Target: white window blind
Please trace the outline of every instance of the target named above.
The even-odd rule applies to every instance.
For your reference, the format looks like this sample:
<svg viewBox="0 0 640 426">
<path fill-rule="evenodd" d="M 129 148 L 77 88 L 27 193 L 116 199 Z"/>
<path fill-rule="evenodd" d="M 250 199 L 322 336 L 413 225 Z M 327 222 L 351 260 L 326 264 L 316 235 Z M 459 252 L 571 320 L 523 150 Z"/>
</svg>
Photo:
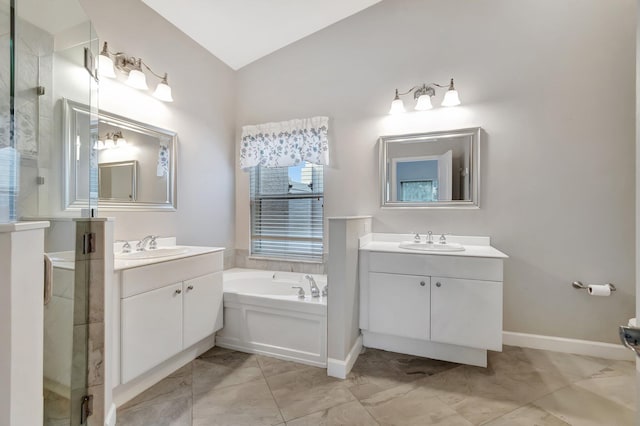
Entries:
<svg viewBox="0 0 640 426">
<path fill-rule="evenodd" d="M 304 162 L 297 166 L 268 168 L 258 166 L 251 168 L 250 179 L 251 229 L 251 254 L 256 256 L 321 261 L 323 254 L 323 166 Z"/>
</svg>

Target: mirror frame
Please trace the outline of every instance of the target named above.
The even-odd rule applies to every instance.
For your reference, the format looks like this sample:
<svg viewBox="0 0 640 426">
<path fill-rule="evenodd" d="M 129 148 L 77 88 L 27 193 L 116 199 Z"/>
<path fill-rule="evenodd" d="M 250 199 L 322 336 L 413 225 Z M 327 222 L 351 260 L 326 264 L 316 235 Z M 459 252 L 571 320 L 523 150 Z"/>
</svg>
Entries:
<svg viewBox="0 0 640 426">
<path fill-rule="evenodd" d="M 107 121 L 112 124 L 150 135 L 166 137 L 170 139 L 169 153 L 170 157 L 167 191 L 167 202 L 163 203 L 137 201 L 133 202 L 128 202 L 105 200 L 98 200 L 98 210 L 111 211 L 177 211 L 177 148 L 178 140 L 176 132 L 147 124 L 101 110 L 99 110 L 98 121 Z M 63 179 L 64 183 L 63 196 L 63 205 L 65 210 L 79 210 L 86 207 L 86 201 L 78 198 L 78 194 L 70 190 L 71 176 L 70 170 L 73 165 L 72 134 L 75 126 L 75 113 L 80 112 L 90 114 L 87 106 L 77 102 L 62 98 L 63 104 L 63 138 L 64 158 Z"/>
<path fill-rule="evenodd" d="M 398 135 L 380 136 L 379 141 L 379 178 L 381 207 L 401 209 L 411 208 L 426 209 L 438 209 L 442 208 L 453 209 L 459 208 L 468 209 L 479 209 L 480 185 L 480 142 L 482 129 L 478 127 L 444 131 Z M 427 142 L 432 139 L 440 139 L 457 137 L 470 136 L 471 140 L 470 155 L 471 153 L 470 170 L 471 181 L 470 186 L 470 200 L 459 200 L 428 202 L 410 202 L 388 201 L 387 196 L 387 184 L 390 171 L 388 153 L 388 144 L 401 143 L 415 143 L 421 141 Z"/>
</svg>

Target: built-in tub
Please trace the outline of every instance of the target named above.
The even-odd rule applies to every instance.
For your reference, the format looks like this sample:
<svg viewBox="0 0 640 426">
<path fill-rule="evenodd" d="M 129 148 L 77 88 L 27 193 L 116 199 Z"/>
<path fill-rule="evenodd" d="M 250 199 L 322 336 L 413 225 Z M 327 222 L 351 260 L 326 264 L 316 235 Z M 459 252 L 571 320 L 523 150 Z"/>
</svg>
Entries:
<svg viewBox="0 0 640 426">
<path fill-rule="evenodd" d="M 326 367 L 326 338 L 327 334 L 326 307 L 326 297 L 312 298 L 308 280 L 301 274 L 234 268 L 224 272 L 224 328 L 216 334 L 216 345 L 245 352 L 261 354 L 321 367 Z M 321 290 L 326 283 L 326 275 L 313 275 Z M 297 290 L 291 286 L 303 286 L 307 296 L 303 299 L 298 299 Z"/>
</svg>

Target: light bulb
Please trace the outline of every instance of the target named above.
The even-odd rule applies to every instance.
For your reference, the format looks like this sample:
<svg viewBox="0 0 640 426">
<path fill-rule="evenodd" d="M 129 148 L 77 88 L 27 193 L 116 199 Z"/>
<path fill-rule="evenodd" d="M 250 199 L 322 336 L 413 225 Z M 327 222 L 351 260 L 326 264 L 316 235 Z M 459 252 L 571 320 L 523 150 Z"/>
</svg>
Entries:
<svg viewBox="0 0 640 426">
<path fill-rule="evenodd" d="M 445 107 L 450 107 L 460 105 L 460 101 L 459 96 L 457 90 L 455 90 L 454 83 L 453 79 L 451 79 L 450 85 L 448 90 L 445 94 L 444 98 L 441 105 Z"/>
<path fill-rule="evenodd" d="M 129 86 L 142 90 L 149 90 L 146 82 L 146 76 L 141 70 L 137 69 L 130 70 L 129 76 L 126 82 Z"/>
<path fill-rule="evenodd" d="M 405 112 L 405 110 L 403 102 L 399 97 L 398 90 L 396 89 L 395 93 L 395 97 L 393 101 L 392 102 L 391 107 L 389 111 L 389 114 L 397 114 Z"/>
<path fill-rule="evenodd" d="M 113 140 L 109 135 L 105 140 L 104 143 L 105 149 L 113 149 L 115 146 L 115 144 Z"/>
<path fill-rule="evenodd" d="M 116 78 L 116 75 L 114 71 L 114 65 L 112 60 L 110 57 L 100 54 L 98 58 L 98 72 L 101 77 Z"/>
<path fill-rule="evenodd" d="M 166 73 L 163 79 L 157 86 L 153 96 L 162 101 L 167 102 L 173 102 L 171 87 L 168 84 L 167 79 L 167 75 Z"/>
<path fill-rule="evenodd" d="M 116 78 L 116 75 L 114 71 L 114 65 L 113 61 L 110 56 L 108 50 L 107 42 L 105 42 L 103 46 L 103 50 L 101 52 L 98 57 L 98 72 L 100 76 L 111 78 Z"/>
<path fill-rule="evenodd" d="M 116 139 L 116 147 L 119 148 L 125 147 L 129 144 L 128 143 L 125 138 L 121 137 L 120 137 Z"/>
<path fill-rule="evenodd" d="M 428 110 L 433 108 L 431 101 L 431 97 L 427 94 L 422 94 L 424 95 L 419 96 L 415 106 L 415 110 L 422 111 Z"/>
</svg>

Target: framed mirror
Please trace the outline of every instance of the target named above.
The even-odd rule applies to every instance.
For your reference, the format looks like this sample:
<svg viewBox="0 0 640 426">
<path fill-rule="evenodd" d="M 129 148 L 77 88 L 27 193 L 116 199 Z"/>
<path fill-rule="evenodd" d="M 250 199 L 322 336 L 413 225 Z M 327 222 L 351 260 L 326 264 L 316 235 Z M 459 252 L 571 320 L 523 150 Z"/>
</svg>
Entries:
<svg viewBox="0 0 640 426">
<path fill-rule="evenodd" d="M 65 164 L 64 177 L 65 181 L 64 202 L 66 210 L 79 209 L 86 204 L 89 194 L 98 193 L 99 210 L 114 211 L 159 210 L 176 210 L 176 171 L 177 133 L 163 129 L 100 110 L 98 121 L 98 140 L 88 140 L 86 134 L 79 131 L 90 119 L 88 106 L 64 98 L 63 109 Z M 98 176 L 96 188 L 90 188 L 84 183 L 89 172 L 78 159 L 82 150 L 91 150 L 91 161 L 97 163 Z"/>
<path fill-rule="evenodd" d="M 479 164 L 481 127 L 448 131 L 380 137 L 379 142 L 381 202 L 382 207 L 411 208 L 479 208 Z"/>
<path fill-rule="evenodd" d="M 107 163 L 99 163 L 98 169 L 99 199 L 103 200 L 123 202 L 136 202 L 137 174 L 137 160 L 126 161 Z"/>
</svg>

